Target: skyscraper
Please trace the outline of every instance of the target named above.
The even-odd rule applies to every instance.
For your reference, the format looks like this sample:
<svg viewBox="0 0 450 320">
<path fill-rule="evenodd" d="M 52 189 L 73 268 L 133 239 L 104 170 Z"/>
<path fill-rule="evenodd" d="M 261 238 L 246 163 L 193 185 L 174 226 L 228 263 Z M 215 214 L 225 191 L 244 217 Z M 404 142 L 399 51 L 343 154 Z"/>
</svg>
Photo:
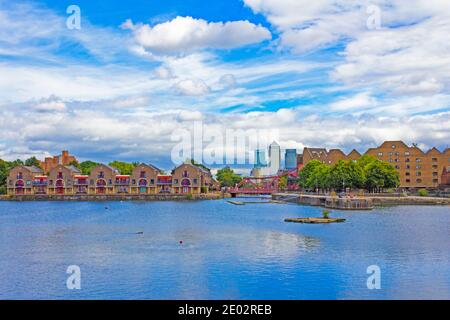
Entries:
<svg viewBox="0 0 450 320">
<path fill-rule="evenodd" d="M 281 160 L 281 151 L 280 146 L 277 142 L 273 141 L 269 146 L 269 162 L 270 160 L 269 169 L 269 173 L 267 174 L 272 175 L 277 174 L 280 168 Z"/>
<path fill-rule="evenodd" d="M 285 152 L 285 169 L 289 170 L 296 169 L 297 167 L 297 150 L 295 149 L 286 149 Z"/>
<path fill-rule="evenodd" d="M 265 153 L 265 150 L 259 149 L 258 148 L 255 152 L 255 162 L 254 167 L 257 168 L 265 167 L 267 164 Z"/>
</svg>

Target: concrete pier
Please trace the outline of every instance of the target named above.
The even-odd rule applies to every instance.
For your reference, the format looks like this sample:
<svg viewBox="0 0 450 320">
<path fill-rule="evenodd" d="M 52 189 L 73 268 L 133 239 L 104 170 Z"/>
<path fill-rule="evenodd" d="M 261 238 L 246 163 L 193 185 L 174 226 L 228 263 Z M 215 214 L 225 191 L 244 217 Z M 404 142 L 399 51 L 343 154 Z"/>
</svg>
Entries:
<svg viewBox="0 0 450 320">
<path fill-rule="evenodd" d="M 381 197 L 375 196 L 353 197 L 342 197 L 342 198 L 325 195 L 300 194 L 294 193 L 277 193 L 272 195 L 272 200 L 277 200 L 315 206 L 320 206 L 332 209 L 353 210 L 368 210 L 373 209 L 374 206 L 393 205 L 450 205 L 450 198 L 422 197 L 411 197 L 407 196 L 399 197 Z"/>
</svg>

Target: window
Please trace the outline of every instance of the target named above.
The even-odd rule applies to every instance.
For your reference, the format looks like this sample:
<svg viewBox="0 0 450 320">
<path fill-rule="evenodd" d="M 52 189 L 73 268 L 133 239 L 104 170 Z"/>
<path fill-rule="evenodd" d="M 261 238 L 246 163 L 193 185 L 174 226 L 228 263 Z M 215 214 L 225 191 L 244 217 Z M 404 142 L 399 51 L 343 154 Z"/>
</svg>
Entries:
<svg viewBox="0 0 450 320">
<path fill-rule="evenodd" d="M 90 181 L 90 185 L 94 185 L 94 180 L 92 178 Z"/>
<path fill-rule="evenodd" d="M 49 185 L 53 185 L 53 180 L 49 180 Z"/>
<path fill-rule="evenodd" d="M 193 179 L 193 183 L 196 184 L 198 183 L 198 179 L 194 178 L 196 179 Z"/>
<path fill-rule="evenodd" d="M 417 184 L 418 183 L 422 183 L 422 179 L 416 179 Z"/>
<path fill-rule="evenodd" d="M 405 152 L 404 154 L 405 156 L 409 156 L 410 154 L 410 152 Z"/>
<path fill-rule="evenodd" d="M 416 161 L 417 162 L 421 162 L 421 158 L 416 158 L 415 162 Z"/>
<path fill-rule="evenodd" d="M 438 172 L 434 172 L 432 173 L 433 177 L 437 177 L 438 176 Z"/>
<path fill-rule="evenodd" d="M 415 169 L 416 168 L 417 169 L 421 169 L 421 165 L 416 165 Z"/>
<path fill-rule="evenodd" d="M 153 186 L 154 182 L 154 179 L 151 179 L 150 181 L 150 185 L 151 183 Z"/>
<path fill-rule="evenodd" d="M 140 174 L 140 178 L 145 178 L 146 176 L 146 175 L 145 171 L 141 171 Z"/>
<path fill-rule="evenodd" d="M 136 180 L 134 179 L 132 179 L 132 184 L 135 185 L 136 184 Z"/>
<path fill-rule="evenodd" d="M 438 179 L 433 179 L 433 183 L 436 184 L 438 183 Z"/>
<path fill-rule="evenodd" d="M 177 184 L 178 184 L 178 179 L 174 179 L 174 183 Z"/>
<path fill-rule="evenodd" d="M 410 165 L 406 165 L 406 169 L 410 169 Z"/>
<path fill-rule="evenodd" d="M 62 172 L 58 172 L 57 177 L 59 179 L 63 179 L 63 175 Z"/>
<path fill-rule="evenodd" d="M 112 185 L 112 179 L 109 179 L 109 185 Z"/>
<path fill-rule="evenodd" d="M 411 159 L 407 158 L 406 157 L 405 162 L 410 162 L 410 160 Z"/>
<path fill-rule="evenodd" d="M 394 161 L 390 158 L 389 161 L 391 163 Z"/>
<path fill-rule="evenodd" d="M 392 149 L 395 149 L 397 147 L 394 145 L 392 145 Z"/>
<path fill-rule="evenodd" d="M 9 185 L 12 186 L 13 185 L 13 181 L 11 180 L 9 180 Z"/>
<path fill-rule="evenodd" d="M 406 183 L 410 183 L 410 179 L 406 179 Z"/>
<path fill-rule="evenodd" d="M 417 176 L 421 176 L 421 172 L 419 171 L 417 171 L 415 175 Z"/>
<path fill-rule="evenodd" d="M 395 162 L 399 162 L 399 159 L 397 158 L 394 159 Z"/>
<path fill-rule="evenodd" d="M 383 154 L 384 153 L 380 152 L 379 151 L 378 156 L 383 156 Z M 450 162 L 450 157 L 449 160 Z"/>
<path fill-rule="evenodd" d="M 393 154 L 393 152 L 389 152 L 389 156 L 392 156 Z"/>
<path fill-rule="evenodd" d="M 433 170 L 434 169 L 437 169 L 439 167 L 436 165 L 432 165 Z"/>
<path fill-rule="evenodd" d="M 405 174 L 406 176 L 410 176 L 410 172 L 406 172 Z"/>
<path fill-rule="evenodd" d="M 400 166 L 396 165 L 395 167 L 398 171 L 400 168 Z"/>
<path fill-rule="evenodd" d="M 439 160 L 436 158 L 432 158 L 433 163 L 434 162 L 437 162 Z"/>
</svg>

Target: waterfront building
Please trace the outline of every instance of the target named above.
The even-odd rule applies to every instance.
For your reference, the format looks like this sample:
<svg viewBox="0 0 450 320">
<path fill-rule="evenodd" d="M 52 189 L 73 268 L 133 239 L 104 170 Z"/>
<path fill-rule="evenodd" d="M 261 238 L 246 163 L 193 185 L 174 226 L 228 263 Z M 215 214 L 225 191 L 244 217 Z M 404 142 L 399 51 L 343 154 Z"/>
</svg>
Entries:
<svg viewBox="0 0 450 320">
<path fill-rule="evenodd" d="M 157 190 L 156 190 L 158 194 L 163 194 L 172 193 L 172 175 L 158 174 L 157 179 Z"/>
<path fill-rule="evenodd" d="M 77 159 L 73 156 L 69 154 L 69 151 L 65 150 L 63 150 L 61 154 L 56 156 L 50 157 L 46 157 L 43 162 L 42 160 L 40 163 L 44 173 L 48 173 L 54 168 L 58 165 L 62 165 L 65 166 L 70 164 L 73 162 L 77 162 Z"/>
<path fill-rule="evenodd" d="M 190 194 L 208 193 L 213 181 L 211 173 L 207 170 L 189 163 L 184 163 L 174 169 L 172 173 L 172 189 L 173 193 L 178 194 L 183 194 L 192 193 Z"/>
<path fill-rule="evenodd" d="M 26 166 L 22 165 L 14 168 L 10 170 L 7 180 L 7 193 L 10 195 L 28 195 L 37 193 L 46 192 L 46 187 L 47 185 L 46 178 L 43 174 L 43 170 L 37 167 L 33 166 Z"/>
<path fill-rule="evenodd" d="M 441 182 L 443 169 L 450 165 L 450 150 L 446 149 L 443 153 L 434 147 L 426 152 L 423 151 L 415 145 L 410 147 L 401 141 L 386 141 L 378 147 L 369 149 L 365 154 L 373 155 L 379 159 L 390 163 L 396 168 L 400 175 L 400 186 L 406 188 L 437 188 Z"/>
<path fill-rule="evenodd" d="M 438 188 L 446 178 L 446 170 L 450 170 L 450 149 L 448 148 L 442 152 L 433 147 L 426 152 L 423 151 L 415 145 L 410 147 L 401 141 L 386 141 L 376 148 L 369 148 L 364 154 L 372 155 L 380 160 L 390 163 L 399 172 L 400 180 L 400 187 L 405 188 Z M 314 148 L 304 147 L 300 165 L 305 165 L 312 160 L 317 160 L 325 164 L 332 165 L 336 163 L 340 160 L 358 160 L 362 155 L 354 149 L 346 155 L 341 149 L 332 149 L 328 151 L 324 148 Z"/>
<path fill-rule="evenodd" d="M 89 175 L 86 175 L 76 174 L 73 176 L 74 194 L 83 195 L 84 195 L 88 194 L 89 190 L 88 191 L 89 185 Z"/>
<path fill-rule="evenodd" d="M 152 165 L 142 163 L 134 168 L 131 177 L 131 194 L 154 194 L 157 190 L 157 186 L 158 176 L 162 171 Z"/>
<path fill-rule="evenodd" d="M 119 171 L 115 168 L 108 165 L 103 164 L 99 164 L 91 170 L 89 177 L 89 188 L 88 190 L 89 194 L 98 194 L 102 195 L 107 194 L 114 194 L 116 183 L 115 185 L 117 175 L 120 175 Z"/>
<path fill-rule="evenodd" d="M 68 194 L 74 194 L 74 176 L 81 174 L 80 170 L 73 166 L 66 166 L 59 164 L 51 169 L 48 176 L 48 181 L 47 194 L 57 194 L 61 195 Z"/>
<path fill-rule="evenodd" d="M 295 149 L 286 149 L 285 152 L 285 169 L 290 170 L 296 169 L 297 167 L 297 150 Z"/>
</svg>

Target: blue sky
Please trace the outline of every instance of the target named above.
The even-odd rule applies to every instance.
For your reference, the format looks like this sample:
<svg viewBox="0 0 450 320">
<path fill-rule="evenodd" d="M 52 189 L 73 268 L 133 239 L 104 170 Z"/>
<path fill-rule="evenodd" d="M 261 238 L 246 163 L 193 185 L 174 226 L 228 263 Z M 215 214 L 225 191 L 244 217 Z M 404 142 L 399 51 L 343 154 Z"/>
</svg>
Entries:
<svg viewBox="0 0 450 320">
<path fill-rule="evenodd" d="M 148 161 L 165 168 L 173 166 L 170 154 L 177 142 L 173 138 L 174 132 L 181 129 L 191 130 L 194 121 L 200 121 L 206 131 L 245 130 L 276 130 L 281 148 L 297 148 L 300 152 L 304 146 L 339 147 L 349 152 L 354 146 L 361 151 L 387 140 L 401 139 L 408 143 L 417 143 L 424 149 L 434 146 L 444 150 L 450 140 L 450 11 L 445 0 L 392 0 L 355 1 L 325 0 L 316 2 L 280 0 L 150 1 L 0 1 L 0 158 L 11 159 L 54 154 L 66 148 L 82 159 Z M 80 8 L 81 30 L 67 29 L 68 5 L 76 5 Z"/>
</svg>

